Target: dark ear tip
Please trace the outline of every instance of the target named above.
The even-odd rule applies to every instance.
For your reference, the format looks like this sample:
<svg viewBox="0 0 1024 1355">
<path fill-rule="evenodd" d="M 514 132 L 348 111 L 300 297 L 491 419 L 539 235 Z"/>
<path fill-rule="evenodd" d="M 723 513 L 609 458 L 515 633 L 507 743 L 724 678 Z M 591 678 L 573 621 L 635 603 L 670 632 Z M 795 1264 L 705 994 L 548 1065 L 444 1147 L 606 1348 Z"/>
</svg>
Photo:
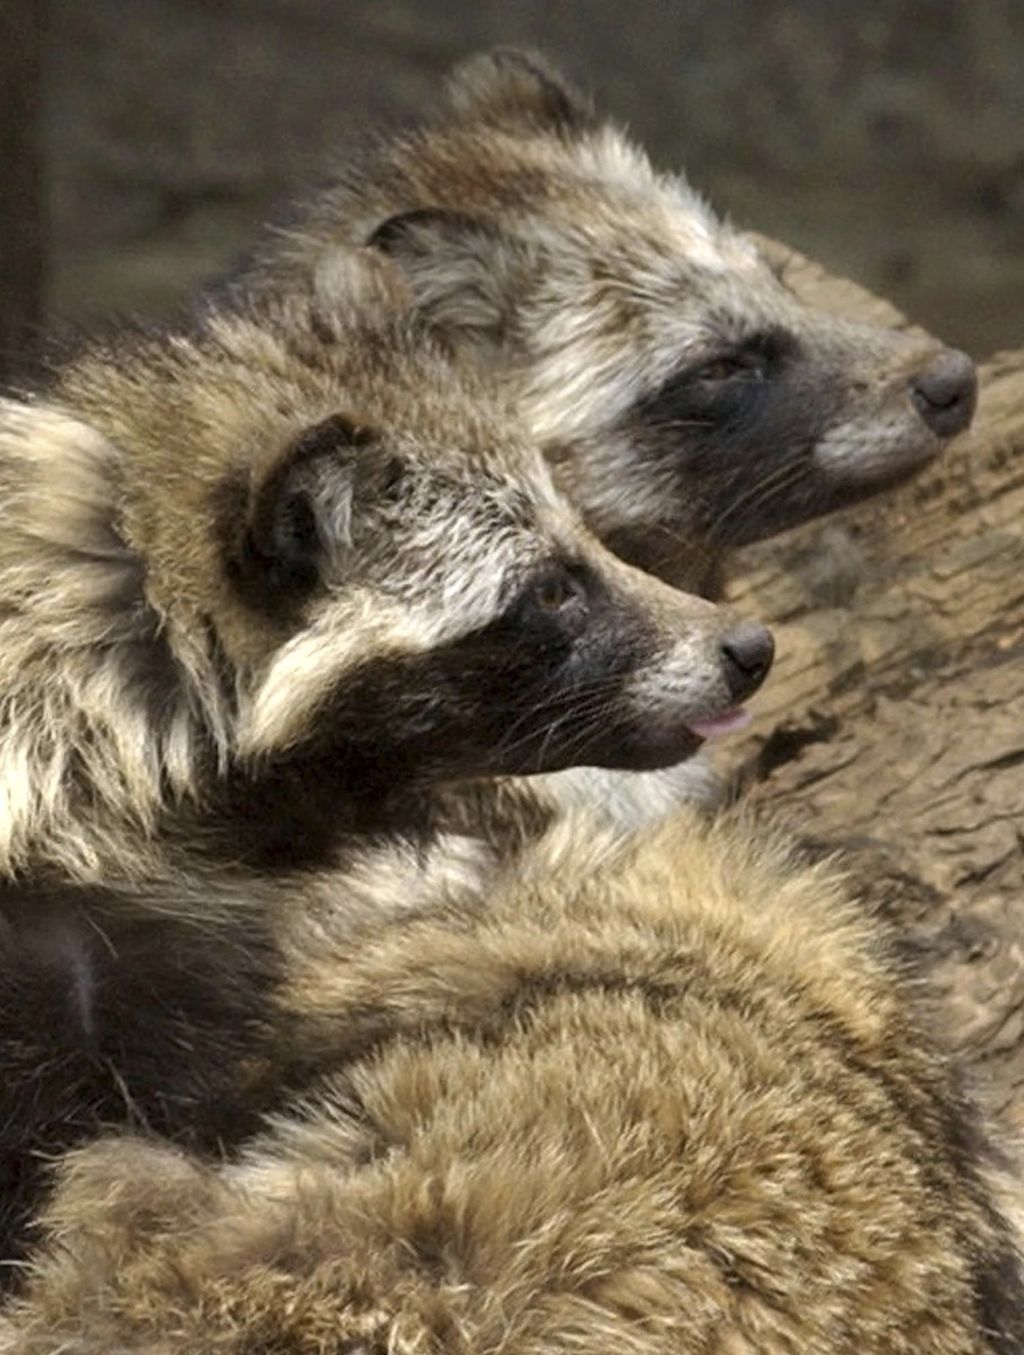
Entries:
<svg viewBox="0 0 1024 1355">
<path fill-rule="evenodd" d="M 467 58 L 467 64 L 477 61 L 490 64 L 503 69 L 508 69 L 548 78 L 560 78 L 552 64 L 536 49 L 502 45 L 500 44 Z"/>
<path fill-rule="evenodd" d="M 292 444 L 288 459 L 292 465 L 348 447 L 358 448 L 368 445 L 373 439 L 373 432 L 344 413 L 334 413 L 305 429 Z"/>
<path fill-rule="evenodd" d="M 542 84 L 552 83 L 559 86 L 566 83 L 564 78 L 547 58 L 536 49 L 499 45 L 470 55 L 456 64 L 451 73 L 452 81 L 471 83 L 495 76 L 521 77 Z"/>
<path fill-rule="evenodd" d="M 486 229 L 482 223 L 470 215 L 453 210 L 439 207 L 413 209 L 392 215 L 377 225 L 366 239 L 365 247 L 380 250 L 385 255 L 394 253 L 406 246 L 421 232 L 425 235 L 431 231 L 448 236 L 481 233 Z"/>
<path fill-rule="evenodd" d="M 449 94 L 457 112 L 485 121 L 545 126 L 560 134 L 577 132 L 595 124 L 596 113 L 589 99 L 569 81 L 543 56 L 535 51 L 508 47 L 499 47 L 471 56 L 456 66 L 449 79 Z"/>
<path fill-rule="evenodd" d="M 304 475 L 304 469 L 323 458 L 328 465 L 345 449 L 358 449 L 373 441 L 373 433 L 344 414 L 336 413 L 307 428 L 295 438 L 259 490 L 251 506 L 246 548 L 251 560 L 259 562 L 274 585 L 309 586 L 315 578 L 317 561 L 321 548 L 316 511 L 307 488 L 295 479 Z"/>
<path fill-rule="evenodd" d="M 397 213 L 387 218 L 376 226 L 364 242 L 366 247 L 376 249 L 387 254 L 404 241 L 412 229 L 419 225 L 429 224 L 435 215 L 434 209 L 417 209 L 410 211 Z"/>
</svg>

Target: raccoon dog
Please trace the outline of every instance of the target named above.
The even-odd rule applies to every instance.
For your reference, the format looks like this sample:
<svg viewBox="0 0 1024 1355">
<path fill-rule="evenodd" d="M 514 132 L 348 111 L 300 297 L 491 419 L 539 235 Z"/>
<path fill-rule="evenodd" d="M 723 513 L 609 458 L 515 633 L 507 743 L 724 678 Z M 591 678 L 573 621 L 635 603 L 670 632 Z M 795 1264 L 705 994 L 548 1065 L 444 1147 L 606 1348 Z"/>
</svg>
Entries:
<svg viewBox="0 0 1024 1355">
<path fill-rule="evenodd" d="M 419 131 L 383 143 L 349 165 L 259 249 L 244 285 L 272 281 L 300 285 L 341 243 L 369 244 L 402 263 L 419 308 L 462 357 L 497 368 L 569 495 L 597 534 L 627 559 L 691 591 L 715 592 L 725 552 L 890 487 L 919 469 L 971 423 L 977 378 L 969 358 L 928 338 L 852 322 L 811 308 L 793 294 L 752 241 L 719 220 L 680 177 L 656 173 L 646 156 L 539 57 L 501 50 L 473 58 L 454 71 L 445 106 Z"/>
<path fill-rule="evenodd" d="M 338 940 L 300 930 L 284 995 L 310 1063 L 302 1095 L 272 1120 L 238 1161 L 215 1169 L 183 1152 L 130 1139 L 104 1140 L 70 1157 L 48 1219 L 51 1240 L 0 1344 L 5 1355 L 210 1353 L 547 1355 L 610 1351 L 644 1355 L 1010 1355 L 1024 1349 L 1018 1192 L 1005 1163 L 912 1014 L 899 963 L 831 866 L 797 866 L 781 843 L 724 820 L 711 828 L 686 818 L 625 846 L 603 841 L 595 825 L 568 821 L 482 903 L 455 902 Z"/>
<path fill-rule="evenodd" d="M 307 288 L 206 312 L 191 329 L 133 334 L 86 351 L 35 398 L 0 404 L 0 628 L 0 1158 L 4 1181 L 0 1256 L 6 1257 L 37 1182 L 37 1154 L 59 1149 L 108 1119 L 217 1142 L 246 1128 L 239 1104 L 258 1105 L 266 987 L 275 975 L 274 900 L 305 909 L 324 893 L 344 915 L 415 904 L 416 853 L 431 841 L 428 789 L 455 777 L 551 770 L 581 761 L 651 768 L 689 755 L 703 723 L 753 692 L 771 663 L 771 635 L 630 569 L 600 547 L 566 508 L 540 455 L 510 433 L 508 411 L 470 373 L 456 374 L 409 315 L 399 274 L 385 258 L 336 255 Z M 373 850 L 392 846 L 409 857 L 408 888 L 373 892 Z"/>
<path fill-rule="evenodd" d="M 970 359 L 925 337 L 857 323 L 814 309 L 796 297 L 750 239 L 720 221 L 681 178 L 655 172 L 646 156 L 539 57 L 499 50 L 470 60 L 453 73 L 445 104 L 424 127 L 371 149 L 296 212 L 293 224 L 267 240 L 240 285 L 300 285 L 344 243 L 369 244 L 401 263 L 420 309 L 463 362 L 482 364 L 498 373 L 544 451 L 559 483 L 594 531 L 623 558 L 692 592 L 718 597 L 730 550 L 889 488 L 919 470 L 972 421 L 977 380 Z M 532 788 L 534 808 L 597 802 L 626 825 L 657 818 L 681 798 L 714 798 L 715 780 L 700 760 L 656 776 L 626 778 L 588 772 L 556 777 Z"/>
</svg>

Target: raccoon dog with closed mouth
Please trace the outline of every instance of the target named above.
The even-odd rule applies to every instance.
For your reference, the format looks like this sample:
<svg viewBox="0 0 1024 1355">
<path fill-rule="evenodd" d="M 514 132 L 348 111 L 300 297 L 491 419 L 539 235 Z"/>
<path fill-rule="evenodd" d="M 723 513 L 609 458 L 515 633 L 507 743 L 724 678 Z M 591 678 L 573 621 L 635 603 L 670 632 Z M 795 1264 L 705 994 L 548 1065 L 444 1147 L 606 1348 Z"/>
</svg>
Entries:
<svg viewBox="0 0 1024 1355">
<path fill-rule="evenodd" d="M 34 397 L 0 403 L 0 1056 L 4 1258 L 38 1184 L 37 1154 L 62 1148 L 107 1119 L 216 1142 L 244 1131 L 243 1106 L 258 1106 L 265 991 L 275 973 L 274 902 L 307 910 L 323 894 L 345 915 L 413 906 L 418 855 L 432 840 L 428 790 L 453 778 L 551 770 L 585 760 L 649 768 L 687 756 L 700 741 L 692 729 L 753 691 L 771 663 L 770 634 L 626 566 L 594 540 L 557 495 L 542 457 L 511 430 L 507 409 L 470 373 L 455 372 L 406 306 L 404 282 L 387 259 L 337 255 L 305 288 L 206 311 L 195 324 L 165 333 L 132 333 L 85 350 Z M 373 851 L 406 853 L 409 878 L 385 861 L 376 889 Z"/>
<path fill-rule="evenodd" d="M 239 285 L 302 283 L 340 245 L 369 244 L 402 264 L 417 305 L 460 356 L 497 368 L 569 495 L 597 534 L 628 560 L 692 591 L 713 591 L 725 552 L 891 486 L 926 464 L 972 420 L 977 380 L 969 358 L 926 337 L 850 321 L 810 307 L 795 296 L 750 238 L 721 222 L 681 177 L 657 173 L 641 150 L 539 57 L 499 50 L 471 59 L 453 73 L 445 106 L 418 131 L 386 141 L 355 159 L 263 244 Z"/>
</svg>

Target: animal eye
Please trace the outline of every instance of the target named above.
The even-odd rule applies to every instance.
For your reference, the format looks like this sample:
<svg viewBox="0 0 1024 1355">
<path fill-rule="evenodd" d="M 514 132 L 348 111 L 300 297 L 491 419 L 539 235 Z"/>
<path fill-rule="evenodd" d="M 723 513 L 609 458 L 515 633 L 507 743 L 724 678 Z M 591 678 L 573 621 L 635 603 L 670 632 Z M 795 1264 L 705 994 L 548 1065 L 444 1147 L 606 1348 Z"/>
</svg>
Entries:
<svg viewBox="0 0 1024 1355">
<path fill-rule="evenodd" d="M 530 596 L 533 603 L 539 610 L 549 613 L 555 613 L 582 595 L 582 588 L 578 581 L 565 569 L 553 569 L 544 573 L 532 586 Z"/>
<path fill-rule="evenodd" d="M 533 592 L 534 601 L 543 611 L 556 612 L 570 599 L 571 591 L 567 580 L 555 578 L 549 578 L 535 585 Z"/>
<path fill-rule="evenodd" d="M 733 379 L 762 380 L 766 375 L 766 365 L 763 357 L 758 354 L 735 354 L 721 356 L 706 363 L 698 369 L 695 375 L 698 380 L 712 382 L 728 381 Z"/>
</svg>

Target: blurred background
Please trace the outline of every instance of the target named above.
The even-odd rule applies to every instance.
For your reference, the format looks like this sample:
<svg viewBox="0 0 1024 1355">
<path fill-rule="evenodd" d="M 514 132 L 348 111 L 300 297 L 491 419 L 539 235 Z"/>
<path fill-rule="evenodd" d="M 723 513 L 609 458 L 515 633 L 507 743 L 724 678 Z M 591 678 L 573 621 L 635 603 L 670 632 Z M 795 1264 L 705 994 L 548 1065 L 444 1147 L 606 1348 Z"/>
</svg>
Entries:
<svg viewBox="0 0 1024 1355">
<path fill-rule="evenodd" d="M 682 167 L 715 204 L 740 223 L 768 231 L 888 296 L 921 321 L 981 358 L 996 348 L 1024 344 L 1024 0 L 438 0 L 0 0 L 0 362 L 16 360 L 41 322 L 58 317 L 79 319 L 114 310 L 157 314 L 203 278 L 228 266 L 275 204 L 364 131 L 427 105 L 448 65 L 472 50 L 499 42 L 539 46 L 594 92 L 602 107 L 629 125 L 663 167 Z"/>
</svg>

